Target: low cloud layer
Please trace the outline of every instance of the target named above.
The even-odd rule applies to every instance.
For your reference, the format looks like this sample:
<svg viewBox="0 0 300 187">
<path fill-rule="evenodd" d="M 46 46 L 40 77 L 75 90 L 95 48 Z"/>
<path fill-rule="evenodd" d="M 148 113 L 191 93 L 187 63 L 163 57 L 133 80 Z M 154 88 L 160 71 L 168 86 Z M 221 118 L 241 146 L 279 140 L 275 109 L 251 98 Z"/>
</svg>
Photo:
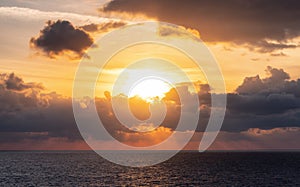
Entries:
<svg viewBox="0 0 300 187">
<path fill-rule="evenodd" d="M 246 151 L 253 150 L 296 150 L 300 149 L 299 139 L 300 135 L 300 127 L 291 127 L 289 128 L 275 128 L 266 130 L 257 128 L 251 128 L 245 131 L 239 132 L 235 132 L 221 131 L 213 143 L 208 150 L 242 150 Z M 185 149 L 192 150 L 197 150 L 199 145 L 200 137 L 202 137 L 202 133 L 200 131 L 194 135 L 192 139 L 186 147 Z"/>
<path fill-rule="evenodd" d="M 242 131 L 253 128 L 269 129 L 279 127 L 300 127 L 300 79 L 296 80 L 290 80 L 290 76 L 282 69 L 267 67 L 266 72 L 268 76 L 262 80 L 259 76 L 247 77 L 245 78 L 243 83 L 237 88 L 236 93 L 228 94 L 227 114 L 223 126 L 223 130 L 230 131 Z"/>
<path fill-rule="evenodd" d="M 71 52 L 75 54 L 74 58 L 78 58 L 82 56 L 87 48 L 88 48 L 93 44 L 93 40 L 89 34 L 83 30 L 75 27 L 68 21 L 63 20 L 59 20 L 54 22 L 52 21 L 48 21 L 46 26 L 41 30 L 39 36 L 30 39 L 30 45 L 35 48 L 40 49 L 49 57 L 54 58 L 59 55 L 65 52 Z"/>
<path fill-rule="evenodd" d="M 286 0 L 242 1 L 238 0 L 220 1 L 192 0 L 179 1 L 167 0 L 162 1 L 158 0 L 112 0 L 99 10 L 106 13 L 113 13 L 143 14 L 161 21 L 172 23 L 199 30 L 202 40 L 209 42 L 231 42 L 240 45 L 248 46 L 251 49 L 260 52 L 268 52 L 290 48 L 295 48 L 299 45 L 288 41 L 300 36 L 300 16 L 299 14 L 300 2 L 296 0 Z"/>
<path fill-rule="evenodd" d="M 36 83 L 26 83 L 19 77 L 12 73 L 13 74 L 1 74 L 0 79 L 0 103 L 1 101 L 0 110 L 0 144 L 12 142 L 21 142 L 25 140 L 46 140 L 50 138 L 63 138 L 70 141 L 75 141 L 81 138 L 76 127 L 76 124 L 73 115 L 71 105 L 71 99 L 62 97 L 54 93 L 42 93 L 43 89 L 43 85 Z"/>
<path fill-rule="evenodd" d="M 236 149 L 241 149 L 245 146 L 252 148 L 298 148 L 293 144 L 295 136 L 299 135 L 300 121 L 300 80 L 290 80 L 289 74 L 282 69 L 267 67 L 266 71 L 267 77 L 262 79 L 258 76 L 250 77 L 246 77 L 243 83 L 237 88 L 236 93 L 229 93 L 227 109 L 225 119 L 220 133 L 215 143 L 213 144 L 212 149 Z M 63 97 L 55 93 L 43 93 L 43 85 L 36 83 L 28 83 L 21 78 L 13 74 L 1 74 L 0 79 L 0 98 L 1 102 L 0 111 L 0 148 L 7 149 L 9 145 L 19 147 L 18 145 L 31 145 L 39 150 L 42 144 L 50 146 L 61 140 L 62 144 L 73 148 L 84 149 L 88 148 L 84 143 L 78 130 L 74 119 L 71 98 Z M 167 138 L 176 128 L 181 107 L 189 107 L 189 101 L 185 106 L 181 106 L 175 91 L 171 90 L 166 96 L 164 100 L 168 109 L 165 119 L 157 129 L 147 132 L 137 132 L 133 130 L 141 128 L 145 129 L 148 124 L 134 124 L 132 128 L 121 125 L 115 116 L 111 107 L 111 98 L 110 94 L 106 92 L 106 98 L 96 98 L 96 106 L 100 117 L 108 132 L 118 140 L 130 145 L 138 146 L 153 145 Z M 206 127 L 210 114 L 210 99 L 209 86 L 205 84 L 198 84 L 200 90 L 198 94 L 201 105 L 200 119 L 198 124 L 197 133 L 198 139 Z M 149 107 L 146 102 L 139 109 L 132 112 L 139 118 L 145 118 L 146 116 L 140 114 L 144 109 Z M 190 94 L 185 85 L 181 85 L 177 90 L 186 97 Z M 189 129 L 177 129 L 181 134 L 190 133 Z M 124 96 L 116 96 L 122 104 L 127 98 Z M 290 142 L 291 146 L 283 144 L 281 137 L 286 142 Z M 90 101 L 87 97 L 85 107 L 89 106 Z M 195 141 L 193 140 L 189 146 L 195 146 Z M 106 142 L 105 138 L 99 141 Z M 264 141 L 270 142 L 262 145 Z M 156 126 L 149 125 L 152 129 Z M 77 106 L 83 106 L 80 102 Z M 135 100 L 138 98 L 131 98 Z"/>
</svg>

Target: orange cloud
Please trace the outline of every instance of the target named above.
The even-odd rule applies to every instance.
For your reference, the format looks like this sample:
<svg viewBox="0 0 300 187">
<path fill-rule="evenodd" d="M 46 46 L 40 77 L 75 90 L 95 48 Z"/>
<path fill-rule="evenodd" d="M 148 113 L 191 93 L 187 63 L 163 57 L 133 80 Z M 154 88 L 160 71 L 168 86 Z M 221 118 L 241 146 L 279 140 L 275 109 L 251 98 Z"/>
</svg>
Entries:
<svg viewBox="0 0 300 187">
<path fill-rule="evenodd" d="M 122 143 L 124 143 L 131 146 L 139 147 L 143 147 L 155 145 L 160 143 L 166 139 L 172 134 L 172 130 L 169 128 L 163 127 L 161 126 L 152 131 L 148 132 L 129 132 L 131 133 L 120 131 L 117 133 L 118 137 L 120 137 Z"/>
<path fill-rule="evenodd" d="M 150 112 L 149 110 L 150 104 L 141 98 L 137 96 L 134 97 L 130 98 L 129 99 L 129 104 L 131 111 L 132 112 L 134 116 L 140 120 L 145 120 L 149 118 L 150 116 Z"/>
</svg>

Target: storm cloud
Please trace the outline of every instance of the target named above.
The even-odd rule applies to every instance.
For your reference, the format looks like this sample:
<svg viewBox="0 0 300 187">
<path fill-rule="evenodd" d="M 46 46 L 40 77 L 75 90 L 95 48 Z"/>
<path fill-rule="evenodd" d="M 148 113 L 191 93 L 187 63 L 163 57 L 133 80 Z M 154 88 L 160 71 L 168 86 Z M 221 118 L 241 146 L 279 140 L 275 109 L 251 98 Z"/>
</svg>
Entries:
<svg viewBox="0 0 300 187">
<path fill-rule="evenodd" d="M 246 1 L 234 0 L 222 1 L 190 0 L 180 1 L 166 0 L 162 1 L 158 0 L 112 0 L 99 10 L 105 13 L 113 13 L 143 14 L 149 17 L 155 18 L 160 21 L 168 22 L 184 26 L 190 28 L 197 29 L 200 33 L 202 39 L 207 42 L 231 42 L 238 45 L 243 45 L 259 52 L 272 52 L 272 51 L 298 47 L 298 44 L 289 41 L 300 35 L 300 2 L 296 0 L 262 0 Z"/>
</svg>

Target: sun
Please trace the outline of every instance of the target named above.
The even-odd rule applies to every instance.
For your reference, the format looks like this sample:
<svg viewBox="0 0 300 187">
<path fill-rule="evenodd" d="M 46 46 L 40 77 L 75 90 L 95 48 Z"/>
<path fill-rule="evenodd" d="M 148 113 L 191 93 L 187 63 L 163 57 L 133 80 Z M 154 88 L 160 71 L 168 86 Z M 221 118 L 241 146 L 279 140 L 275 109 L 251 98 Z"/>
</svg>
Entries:
<svg viewBox="0 0 300 187">
<path fill-rule="evenodd" d="M 172 87 L 172 86 L 165 81 L 162 80 L 157 78 L 154 78 L 150 77 L 152 78 L 142 79 L 142 80 L 137 82 L 132 88 L 129 93 L 129 97 L 131 97 L 138 96 L 147 101 L 151 101 L 155 98 L 157 98 L 162 99 L 165 95 Z"/>
</svg>

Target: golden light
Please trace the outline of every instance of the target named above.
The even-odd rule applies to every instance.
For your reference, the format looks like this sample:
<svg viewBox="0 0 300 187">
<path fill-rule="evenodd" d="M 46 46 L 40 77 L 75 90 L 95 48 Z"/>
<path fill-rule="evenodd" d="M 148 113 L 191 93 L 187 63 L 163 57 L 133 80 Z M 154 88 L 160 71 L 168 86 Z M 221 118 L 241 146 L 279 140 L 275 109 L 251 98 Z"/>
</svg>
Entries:
<svg viewBox="0 0 300 187">
<path fill-rule="evenodd" d="M 133 87 L 129 94 L 129 98 L 130 97 L 138 96 L 147 101 L 153 101 L 154 98 L 157 98 L 162 99 L 165 95 L 172 87 L 166 82 L 162 80 L 154 78 L 147 78 L 149 79 L 144 79 L 141 81 L 140 81 L 135 85 Z"/>
</svg>

